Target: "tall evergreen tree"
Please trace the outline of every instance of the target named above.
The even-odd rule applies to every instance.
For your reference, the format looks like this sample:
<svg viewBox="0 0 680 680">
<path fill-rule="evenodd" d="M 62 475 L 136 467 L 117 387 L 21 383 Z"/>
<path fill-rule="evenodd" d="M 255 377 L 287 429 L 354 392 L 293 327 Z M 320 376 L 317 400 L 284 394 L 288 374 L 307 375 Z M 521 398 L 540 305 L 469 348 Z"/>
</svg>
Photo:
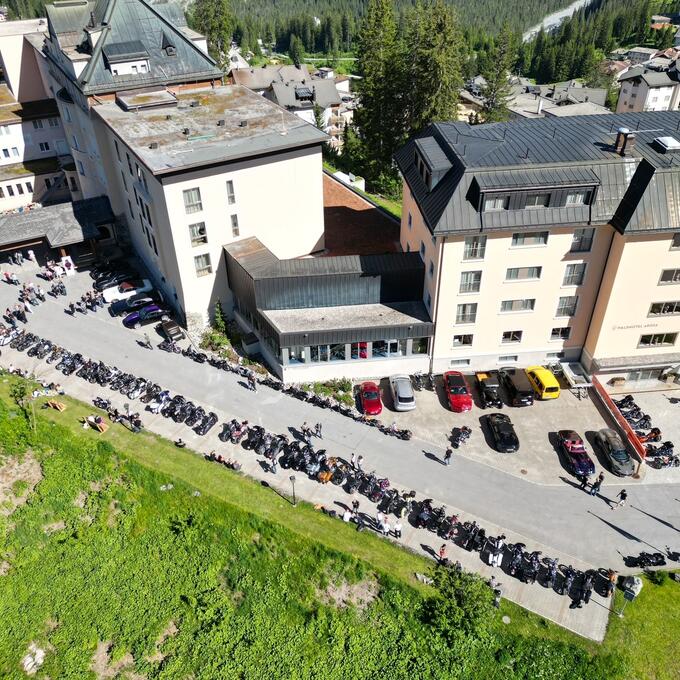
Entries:
<svg viewBox="0 0 680 680">
<path fill-rule="evenodd" d="M 234 22 L 229 0 L 196 0 L 192 7 L 192 16 L 193 22 L 197 29 L 205 35 L 212 52 L 216 56 L 218 61 L 223 61 L 227 54 L 230 47 Z"/>
<path fill-rule="evenodd" d="M 482 112 L 483 117 L 486 122 L 496 122 L 506 120 L 509 115 L 507 104 L 510 93 L 509 75 L 516 62 L 516 52 L 514 36 L 506 23 L 498 36 L 489 59 L 489 68 L 482 74 L 486 81 L 482 94 L 484 101 Z"/>
</svg>

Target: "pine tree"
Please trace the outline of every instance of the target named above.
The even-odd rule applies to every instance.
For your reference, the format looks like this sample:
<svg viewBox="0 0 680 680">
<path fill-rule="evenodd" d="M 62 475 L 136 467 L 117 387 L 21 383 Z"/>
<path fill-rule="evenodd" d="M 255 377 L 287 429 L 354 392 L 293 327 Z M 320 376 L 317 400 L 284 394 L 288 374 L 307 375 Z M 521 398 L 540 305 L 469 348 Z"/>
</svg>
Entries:
<svg viewBox="0 0 680 680">
<path fill-rule="evenodd" d="M 233 28 L 233 17 L 229 0 L 196 0 L 192 8 L 192 16 L 193 22 L 197 29 L 206 36 L 209 46 L 219 61 L 223 61 L 230 47 Z"/>
<path fill-rule="evenodd" d="M 489 68 L 482 74 L 486 81 L 482 94 L 484 101 L 482 112 L 483 117 L 486 122 L 495 122 L 507 120 L 509 113 L 507 105 L 510 94 L 510 86 L 508 78 L 511 70 L 516 62 L 516 51 L 513 36 L 508 25 L 506 23 L 498 36 L 489 60 Z"/>
<path fill-rule="evenodd" d="M 289 56 L 295 65 L 298 66 L 302 63 L 304 52 L 303 46 L 301 41 L 296 34 L 291 34 L 288 52 Z"/>
</svg>

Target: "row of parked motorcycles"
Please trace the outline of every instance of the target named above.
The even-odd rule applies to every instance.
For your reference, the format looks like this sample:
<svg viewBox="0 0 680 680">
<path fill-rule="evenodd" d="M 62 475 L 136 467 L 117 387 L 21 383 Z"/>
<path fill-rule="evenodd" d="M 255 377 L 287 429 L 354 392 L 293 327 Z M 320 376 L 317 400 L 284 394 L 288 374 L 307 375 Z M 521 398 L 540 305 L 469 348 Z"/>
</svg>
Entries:
<svg viewBox="0 0 680 680">
<path fill-rule="evenodd" d="M 621 414 L 633 428 L 640 443 L 645 444 L 647 462 L 650 466 L 660 469 L 670 467 L 680 467 L 680 458 L 674 454 L 674 445 L 672 441 L 665 441 L 656 447 L 652 442 L 660 442 L 662 438 L 661 429 L 652 427 L 652 422 L 650 416 L 642 412 L 641 408 L 637 405 L 633 396 L 629 394 L 619 400 L 613 400 Z"/>
</svg>

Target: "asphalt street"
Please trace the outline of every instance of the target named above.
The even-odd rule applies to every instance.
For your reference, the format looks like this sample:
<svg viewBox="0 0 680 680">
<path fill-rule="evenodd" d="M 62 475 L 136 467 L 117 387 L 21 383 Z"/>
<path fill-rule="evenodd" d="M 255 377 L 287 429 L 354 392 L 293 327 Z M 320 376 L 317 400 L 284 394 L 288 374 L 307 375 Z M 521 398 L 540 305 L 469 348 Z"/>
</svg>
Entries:
<svg viewBox="0 0 680 680">
<path fill-rule="evenodd" d="M 388 477 L 393 485 L 412 489 L 462 513 L 462 519 L 468 514 L 526 537 L 528 545 L 534 541 L 596 566 L 623 568 L 622 555 L 636 554 L 643 550 L 663 550 L 666 544 L 680 550 L 680 488 L 675 484 L 627 485 L 623 482 L 603 487 L 601 497 L 592 497 L 578 490 L 565 474 L 563 486 L 537 484 L 457 455 L 449 468 L 436 461 L 444 452 L 423 441 L 402 442 L 333 412 L 323 410 L 262 386 L 256 394 L 245 387 L 237 376 L 192 361 L 184 357 L 139 346 L 144 330 L 157 342 L 153 325 L 136 332 L 124 328 L 119 320 L 111 318 L 106 310 L 72 317 L 64 312 L 65 303 L 90 285 L 89 277 L 83 275 L 67 280 L 69 298 L 49 299 L 29 316 L 28 329 L 63 346 L 154 381 L 217 412 L 221 422 L 235 417 L 265 426 L 268 430 L 282 433 L 306 423 L 322 422 L 325 448 L 332 454 L 348 458 L 353 451 L 364 456 L 366 469 Z M 0 308 L 16 303 L 18 288 L 0 282 Z M 605 499 L 612 499 L 624 486 L 629 491 L 628 506 L 613 512 Z M 92 396 L 105 391 L 93 389 Z M 6 351 L 1 361 L 7 365 Z"/>
</svg>

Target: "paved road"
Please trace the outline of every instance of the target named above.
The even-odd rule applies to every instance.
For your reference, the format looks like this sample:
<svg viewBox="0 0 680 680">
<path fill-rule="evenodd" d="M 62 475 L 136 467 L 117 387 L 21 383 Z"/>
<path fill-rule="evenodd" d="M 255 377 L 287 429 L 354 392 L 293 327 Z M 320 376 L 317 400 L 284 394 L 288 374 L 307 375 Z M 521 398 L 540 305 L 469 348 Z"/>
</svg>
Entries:
<svg viewBox="0 0 680 680">
<path fill-rule="evenodd" d="M 323 423 L 324 443 L 329 452 L 346 457 L 354 451 L 365 456 L 367 469 L 375 469 L 396 485 L 413 489 L 448 506 L 524 536 L 529 544 L 534 541 L 596 566 L 622 567 L 621 554 L 635 554 L 642 550 L 661 549 L 668 544 L 680 549 L 680 489 L 678 485 L 630 486 L 629 507 L 613 512 L 602 498 L 586 496 L 566 480 L 564 487 L 542 486 L 461 457 L 448 468 L 426 456 L 425 452 L 442 455 L 429 444 L 415 440 L 404 442 L 383 435 L 376 430 L 262 387 L 255 394 L 241 386 L 237 377 L 204 365 L 198 365 L 181 356 L 141 348 L 137 342 L 142 334 L 124 329 L 120 321 L 111 319 L 105 311 L 72 318 L 63 312 L 63 299 L 42 304 L 28 320 L 31 330 L 69 348 L 153 380 L 215 410 L 223 419 L 244 418 L 278 432 L 286 432 L 289 426 L 298 427 L 303 421 Z M 0 309 L 16 300 L 17 288 L 0 283 Z M 89 278 L 67 281 L 70 293 L 83 288 Z M 622 485 L 603 486 L 603 495 L 613 498 Z"/>
</svg>

